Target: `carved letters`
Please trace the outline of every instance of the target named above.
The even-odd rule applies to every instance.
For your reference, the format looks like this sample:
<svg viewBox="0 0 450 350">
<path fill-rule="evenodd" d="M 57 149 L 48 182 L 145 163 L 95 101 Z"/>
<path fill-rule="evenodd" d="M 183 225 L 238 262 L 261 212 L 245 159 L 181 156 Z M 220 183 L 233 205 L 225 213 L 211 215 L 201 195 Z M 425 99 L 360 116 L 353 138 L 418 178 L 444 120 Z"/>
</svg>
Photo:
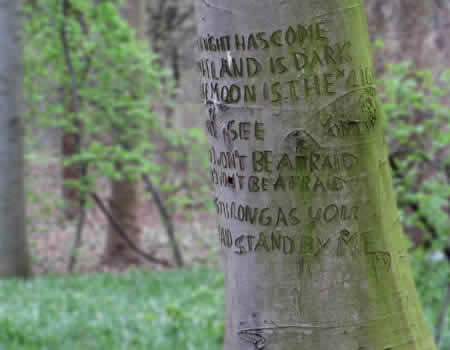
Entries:
<svg viewBox="0 0 450 350">
<path fill-rule="evenodd" d="M 358 259 L 363 256 L 366 257 L 368 265 L 378 274 L 391 269 L 392 257 L 390 252 L 379 249 L 372 249 L 366 232 L 352 232 L 346 229 L 342 230 L 335 235 L 328 237 L 315 236 L 299 232 L 291 233 L 277 230 L 271 231 L 262 231 L 254 233 L 234 234 L 230 230 L 219 225 L 218 228 L 219 240 L 222 247 L 230 249 L 237 255 L 243 256 L 254 253 L 276 253 L 284 255 L 295 255 L 299 257 L 305 257 L 309 256 L 313 258 L 323 254 L 336 256 L 339 259 Z M 302 265 L 306 264 L 304 260 L 300 258 Z M 303 271 L 306 266 L 302 266 Z"/>
<path fill-rule="evenodd" d="M 248 35 L 234 34 L 217 37 L 210 35 L 198 39 L 199 48 L 201 52 L 207 51 L 212 52 L 245 51 L 249 51 L 261 49 L 268 49 L 286 46 L 293 47 L 299 47 L 316 42 L 327 42 L 327 32 L 324 21 L 319 21 L 313 24 L 305 25 L 290 26 L 286 28 L 277 30 L 270 33 L 265 32 L 251 33 Z"/>
<path fill-rule="evenodd" d="M 351 221 L 359 219 L 359 206 L 354 206 L 331 204 L 325 207 L 318 207 L 310 206 L 304 209 L 300 217 L 300 210 L 296 208 L 284 209 L 280 207 L 275 208 L 264 207 L 260 208 L 233 202 L 227 202 L 215 197 L 214 202 L 218 216 L 232 221 L 243 222 L 247 224 L 264 226 L 269 227 L 280 227 L 295 226 L 301 223 L 326 223 Z"/>
<path fill-rule="evenodd" d="M 392 329 L 410 308 L 407 294 L 393 295 L 404 284 L 412 283 L 404 268 L 407 264 L 405 247 L 397 241 L 398 222 L 389 222 L 395 215 L 386 201 L 391 199 L 385 161 L 380 159 L 379 152 L 385 154 L 380 109 L 376 95 L 375 76 L 368 48 L 361 2 L 354 0 L 338 2 L 317 1 L 247 2 L 221 4 L 212 0 L 198 1 L 200 11 L 197 68 L 201 95 L 206 108 L 205 125 L 209 142 L 209 175 L 214 187 L 213 206 L 217 214 L 217 237 L 227 273 L 227 338 L 225 343 L 229 348 L 263 350 L 305 348 L 337 348 L 356 350 L 387 350 L 396 345 L 413 344 L 410 335 L 403 336 L 402 329 Z"/>
<path fill-rule="evenodd" d="M 283 103 L 294 104 L 305 98 L 325 96 L 336 96 L 339 87 L 349 90 L 372 86 L 375 82 L 374 75 L 367 66 L 358 70 L 351 68 L 345 68 L 328 71 L 324 73 L 301 73 L 302 78 L 267 82 L 260 84 L 247 84 L 239 82 L 230 84 L 221 82 L 219 77 L 214 74 L 211 80 L 204 80 L 201 84 L 200 94 L 203 99 L 207 101 L 211 100 L 222 103 L 231 104 L 253 104 L 266 102 L 273 105 L 279 105 Z M 304 71 L 305 63 L 299 65 L 297 56 L 294 56 L 292 72 L 301 67 L 300 71 Z M 252 74 L 265 73 L 261 68 L 257 69 Z M 289 71 L 288 67 L 283 65 L 281 70 L 285 69 L 287 74 Z M 280 57 L 276 62 L 284 62 L 284 57 Z M 262 63 L 258 63 L 257 67 L 262 67 Z M 272 74 L 272 68 L 269 73 Z"/>
<path fill-rule="evenodd" d="M 367 248 L 364 234 L 350 229 L 342 229 L 342 225 L 357 227 L 362 215 L 360 204 L 343 204 L 341 199 L 351 192 L 359 192 L 369 186 L 367 174 L 363 172 L 366 160 L 360 158 L 361 144 L 356 143 L 336 148 L 323 146 L 324 142 L 338 138 L 344 139 L 369 135 L 378 125 L 378 107 L 373 86 L 375 81 L 372 70 L 360 64 L 356 67 L 351 40 L 332 40 L 326 21 L 316 19 L 314 23 L 293 25 L 270 32 L 258 32 L 245 34 L 207 35 L 198 39 L 201 57 L 197 64 L 201 79 L 201 94 L 208 105 L 207 133 L 213 141 L 209 151 L 211 179 L 217 190 L 214 205 L 221 223 L 218 228 L 219 241 L 222 247 L 236 256 L 242 257 L 251 254 L 271 254 L 294 255 L 319 259 L 325 255 L 332 255 L 338 259 L 358 259 L 363 255 L 378 269 L 390 267 L 391 259 L 390 254 L 379 249 Z M 267 132 L 267 124 L 279 122 L 275 117 L 269 122 L 258 113 L 257 118 L 237 119 L 232 106 L 277 106 L 305 104 L 310 97 L 324 102 L 318 110 L 309 112 L 314 127 L 310 130 L 294 129 L 283 130 L 284 136 L 278 140 L 273 140 L 273 135 Z M 294 193 L 300 199 L 308 198 L 301 207 L 291 204 L 269 205 L 266 199 L 253 202 L 253 198 L 264 198 L 263 193 Z M 340 227 L 341 230 L 327 234 L 313 227 Z M 314 205 L 312 199 L 323 195 L 329 200 L 321 205 Z M 241 192 L 245 195 L 245 201 L 238 201 Z M 224 190 L 231 199 L 224 200 Z M 277 147 L 269 148 L 274 141 Z"/>
<path fill-rule="evenodd" d="M 292 26 L 269 33 L 263 32 L 256 33 L 227 35 L 216 37 L 211 34 L 198 40 L 201 57 L 197 64 L 202 79 L 201 88 L 201 96 L 207 101 L 214 101 L 227 104 L 249 104 L 266 103 L 274 105 L 286 104 L 295 104 L 300 100 L 314 96 L 336 96 L 339 89 L 353 90 L 373 85 L 375 81 L 373 71 L 367 67 L 353 67 L 352 42 L 346 41 L 331 43 L 326 21 L 318 21 L 313 24 Z M 262 59 L 258 53 L 275 47 L 281 52 L 283 47 L 290 49 L 283 55 L 272 56 L 264 55 Z M 254 79 L 258 79 L 257 85 Z"/>
</svg>

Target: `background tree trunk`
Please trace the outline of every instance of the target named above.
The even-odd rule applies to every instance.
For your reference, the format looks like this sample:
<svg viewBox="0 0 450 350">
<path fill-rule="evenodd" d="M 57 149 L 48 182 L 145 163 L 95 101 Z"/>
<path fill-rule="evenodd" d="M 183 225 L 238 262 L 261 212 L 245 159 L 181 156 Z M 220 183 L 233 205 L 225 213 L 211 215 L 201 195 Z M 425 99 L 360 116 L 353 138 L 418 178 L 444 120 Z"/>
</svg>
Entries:
<svg viewBox="0 0 450 350">
<path fill-rule="evenodd" d="M 62 192 L 65 205 L 64 208 L 64 215 L 67 220 L 73 220 L 80 212 L 79 202 L 80 198 L 80 191 L 74 187 L 63 183 Z M 66 159 L 68 159 L 80 153 L 80 132 L 74 132 L 64 131 L 62 137 L 62 162 Z M 81 168 L 79 164 L 72 164 L 74 165 L 63 166 L 63 182 L 68 181 L 80 181 L 81 175 Z M 74 113 L 73 102 L 66 104 L 65 117 L 69 118 L 72 113 Z"/>
<path fill-rule="evenodd" d="M 60 34 L 66 68 L 71 83 L 62 88 L 63 97 L 63 102 L 65 109 L 65 118 L 70 119 L 74 118 L 73 125 L 77 130 L 75 131 L 63 130 L 61 149 L 62 153 L 62 162 L 79 154 L 81 149 L 82 129 L 82 123 L 79 117 L 81 100 L 78 92 L 79 86 L 79 82 L 77 78 L 77 73 L 72 60 L 72 55 L 70 45 L 70 36 L 68 33 L 68 27 L 70 27 L 70 20 L 75 17 L 82 27 L 85 35 L 88 35 L 88 30 L 83 20 L 83 14 L 77 10 L 72 9 L 72 4 L 70 0 L 63 0 L 61 5 L 63 18 L 62 28 L 60 28 Z M 72 184 L 68 184 L 68 182 L 80 182 L 82 175 L 82 168 L 81 164 L 63 165 L 63 178 L 62 193 L 64 201 L 64 214 L 66 219 L 70 220 L 81 214 L 79 205 L 80 201 L 80 190 Z"/>
<path fill-rule="evenodd" d="M 137 188 L 137 182 L 124 179 L 125 180 L 111 182 L 111 198 L 109 202 L 110 210 L 112 215 L 116 221 L 126 233 L 136 246 L 140 247 L 141 233 L 137 213 L 139 206 L 139 196 Z M 114 228 L 112 224 L 110 223 L 106 248 L 106 262 L 111 263 L 139 263 L 140 259 L 138 255 L 120 235 Z"/>
<path fill-rule="evenodd" d="M 117 181 L 111 181 L 112 188 L 110 202 L 110 209 L 117 222 L 128 235 L 131 240 L 139 247 L 141 243 L 141 230 L 139 225 L 137 212 L 139 207 L 139 182 L 135 180 L 125 179 Z M 137 263 L 140 261 L 139 255 L 123 240 L 118 232 L 110 225 L 107 242 L 105 258 L 105 262 L 114 262 Z M 145 1 L 141 0 L 128 0 L 125 10 L 125 14 L 131 26 L 135 28 L 138 40 L 145 40 L 146 34 L 146 27 L 145 16 L 146 10 Z M 138 84 L 139 77 L 136 77 L 136 84 Z M 120 167 L 120 163 L 116 166 Z"/>
<path fill-rule="evenodd" d="M 271 349 L 358 350 L 426 350 L 435 348 L 426 325 L 410 271 L 407 248 L 396 206 L 383 131 L 383 119 L 376 94 L 374 74 L 363 2 L 356 0 L 275 1 L 265 0 L 203 0 L 196 2 L 200 37 L 198 43 L 200 54 L 201 93 L 207 106 L 207 128 L 210 138 L 211 175 L 215 186 L 215 204 L 218 215 L 218 229 L 226 274 L 226 335 L 225 346 L 227 350 Z"/>
<path fill-rule="evenodd" d="M 0 277 L 21 276 L 26 277 L 30 271 L 25 232 L 24 176 L 24 154 L 23 139 L 24 135 L 23 114 L 23 72 L 22 1 L 3 1 L 0 7 L 0 46 L 2 50 L 0 57 L 0 115 L 0 168 L 2 172 L 0 179 Z"/>
</svg>

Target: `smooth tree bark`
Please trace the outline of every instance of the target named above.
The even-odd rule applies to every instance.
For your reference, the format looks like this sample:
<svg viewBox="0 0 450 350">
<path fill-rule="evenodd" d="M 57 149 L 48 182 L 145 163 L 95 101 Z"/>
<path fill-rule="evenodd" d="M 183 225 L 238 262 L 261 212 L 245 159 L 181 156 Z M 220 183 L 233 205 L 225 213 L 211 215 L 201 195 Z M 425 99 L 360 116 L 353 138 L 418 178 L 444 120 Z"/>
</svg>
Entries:
<svg viewBox="0 0 450 350">
<path fill-rule="evenodd" d="M 197 0 L 196 7 L 199 30 L 198 47 L 199 55 L 198 66 L 201 79 L 201 95 L 206 107 L 206 126 L 210 142 L 211 178 L 215 186 L 214 201 L 218 215 L 218 234 L 222 250 L 226 275 L 226 350 L 288 350 L 292 349 L 337 350 L 430 350 L 435 348 L 424 318 L 410 270 L 407 247 L 396 205 L 384 134 L 384 121 L 377 95 L 363 1 L 356 0 L 227 0 Z"/>
<path fill-rule="evenodd" d="M 121 227 L 135 246 L 140 247 L 142 234 L 138 219 L 139 199 L 139 181 L 126 178 L 122 178 L 124 179 L 111 181 L 111 196 L 109 202 L 111 213 Z M 110 263 L 118 262 L 129 263 L 140 263 L 140 257 L 137 253 L 121 236 L 114 226 L 110 224 L 107 240 L 105 255 L 105 262 Z M 127 19 L 130 25 L 135 28 L 138 40 L 145 40 L 146 32 L 145 12 L 146 14 L 145 1 L 141 0 L 128 0 L 126 4 L 125 13 Z M 117 168 L 120 170 L 122 164 L 116 164 Z M 122 145 L 128 148 L 133 147 L 133 145 Z M 139 77 L 135 77 L 137 85 L 139 82 Z M 117 133 L 124 132 L 117 129 Z"/>
<path fill-rule="evenodd" d="M 24 142 L 23 108 L 24 104 L 23 97 L 23 50 L 22 1 L 0 1 L 0 46 L 2 50 L 0 56 L 0 151 L 0 167 L 2 171 L 0 178 L 0 277 L 13 277 L 18 276 L 25 277 L 29 275 L 30 270 L 25 231 L 24 171 Z"/>
</svg>

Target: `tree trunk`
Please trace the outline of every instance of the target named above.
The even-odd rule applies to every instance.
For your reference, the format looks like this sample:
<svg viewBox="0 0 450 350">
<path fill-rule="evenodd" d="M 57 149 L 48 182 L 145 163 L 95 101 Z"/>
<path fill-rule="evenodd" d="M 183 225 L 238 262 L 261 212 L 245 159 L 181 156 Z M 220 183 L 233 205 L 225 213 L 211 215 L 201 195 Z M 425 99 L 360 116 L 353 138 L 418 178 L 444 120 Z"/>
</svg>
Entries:
<svg viewBox="0 0 450 350">
<path fill-rule="evenodd" d="M 109 202 L 110 210 L 112 215 L 116 221 L 126 233 L 134 244 L 139 247 L 141 239 L 141 231 L 139 226 L 137 213 L 139 206 L 139 194 L 136 182 L 125 179 L 124 180 L 111 182 L 111 198 Z M 110 223 L 109 232 L 107 241 L 105 258 L 107 263 L 139 263 L 140 259 L 138 255 L 113 227 L 112 223 Z"/>
<path fill-rule="evenodd" d="M 215 186 L 215 204 L 218 215 L 218 230 L 226 274 L 226 350 L 272 349 L 357 350 L 426 350 L 435 348 L 424 319 L 411 274 L 406 243 L 396 205 L 383 130 L 384 121 L 376 94 L 375 82 L 363 3 L 358 0 L 284 0 L 279 2 L 268 0 L 197 0 L 197 12 L 200 37 L 198 41 L 201 94 L 207 106 L 207 126 L 210 142 L 211 176 Z"/>
<path fill-rule="evenodd" d="M 425 68 L 430 61 L 429 58 L 430 52 L 424 52 L 427 36 L 431 32 L 432 26 L 432 6 L 431 1 L 429 2 L 418 0 L 402 0 L 398 5 L 398 22 L 396 28 L 397 39 L 399 44 L 399 48 L 398 55 L 399 59 L 407 57 L 415 63 L 418 68 Z M 435 54 L 439 53 L 435 50 Z"/>
<path fill-rule="evenodd" d="M 23 4 L 21 0 L 3 2 L 0 8 L 0 46 L 2 50 L 0 61 L 0 107 L 1 119 L 0 132 L 0 168 L 2 172 L 0 179 L 0 240 L 0 277 L 28 276 L 30 271 L 26 240 L 25 225 L 24 176 L 24 150 L 23 139 L 24 135 L 23 114 L 23 39 L 22 26 Z"/>
<path fill-rule="evenodd" d="M 73 220 L 80 212 L 80 208 L 79 204 L 80 198 L 80 191 L 75 187 L 63 183 L 62 191 L 64 202 L 64 215 L 67 220 Z M 62 161 L 70 158 L 80 153 L 80 139 L 81 135 L 80 131 L 74 132 L 64 130 L 62 138 Z M 74 181 L 80 181 L 81 175 L 81 168 L 79 164 L 71 164 L 73 165 L 63 166 L 63 182 Z M 66 116 L 68 119 L 73 112 L 74 114 L 73 102 L 72 101 L 66 105 Z M 66 90 L 70 93 L 70 91 Z"/>
<path fill-rule="evenodd" d="M 138 221 L 139 195 L 139 182 L 127 179 L 123 179 L 119 181 L 112 180 L 111 185 L 112 189 L 110 201 L 110 209 L 117 222 L 127 234 L 136 246 L 140 247 L 142 234 Z M 140 257 L 120 236 L 119 232 L 116 231 L 113 225 L 110 225 L 108 235 L 105 258 L 105 261 L 109 263 L 115 262 L 136 263 L 140 261 Z M 127 5 L 124 11 L 130 25 L 135 28 L 138 40 L 145 40 L 145 15 L 146 9 L 144 0 L 128 0 Z M 136 83 L 138 84 L 139 77 L 136 77 Z M 116 167 L 121 168 L 120 163 Z"/>
<path fill-rule="evenodd" d="M 70 86 L 66 86 L 62 89 L 63 95 L 63 101 L 65 108 L 65 118 L 69 119 L 75 116 L 74 125 L 78 130 L 74 131 L 63 130 L 62 143 L 62 162 L 75 156 L 80 153 L 82 133 L 82 124 L 79 118 L 80 108 L 80 97 L 78 94 L 79 85 L 78 84 L 77 73 L 73 64 L 67 28 L 72 16 L 74 15 L 71 0 L 62 0 L 62 6 L 63 22 L 60 31 L 60 37 L 63 49 L 63 55 L 68 75 L 70 79 Z M 80 182 L 82 176 L 80 163 L 66 166 L 63 165 L 63 179 L 62 192 L 65 206 L 64 209 L 64 214 L 67 220 L 73 219 L 79 214 L 81 215 L 79 206 L 80 200 L 80 190 L 72 184 L 68 184 L 68 182 Z M 80 19 L 83 14 L 77 13 L 76 17 L 82 26 L 84 34 L 87 35 L 87 29 Z"/>
</svg>

